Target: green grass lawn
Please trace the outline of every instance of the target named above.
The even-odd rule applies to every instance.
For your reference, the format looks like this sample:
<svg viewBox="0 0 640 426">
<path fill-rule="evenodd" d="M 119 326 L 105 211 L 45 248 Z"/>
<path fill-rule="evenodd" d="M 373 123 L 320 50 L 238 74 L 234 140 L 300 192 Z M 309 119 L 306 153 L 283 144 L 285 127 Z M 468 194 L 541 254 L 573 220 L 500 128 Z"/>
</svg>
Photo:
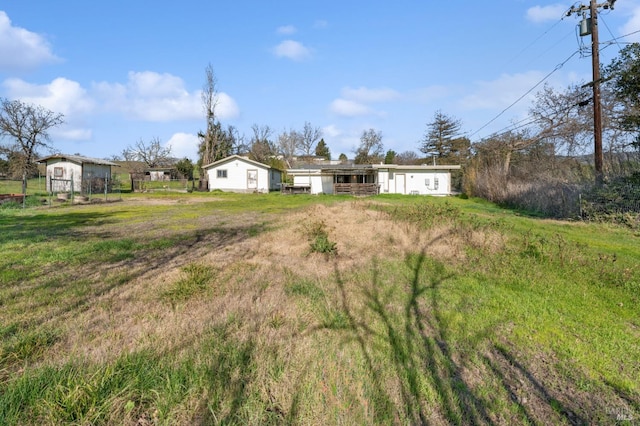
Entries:
<svg viewBox="0 0 640 426">
<path fill-rule="evenodd" d="M 385 195 L 363 199 L 305 195 L 201 193 L 126 194 L 116 202 L 0 210 L 0 424 L 613 424 L 640 420 L 640 236 L 637 231 L 613 225 L 555 221 L 530 217 L 478 200 Z"/>
</svg>

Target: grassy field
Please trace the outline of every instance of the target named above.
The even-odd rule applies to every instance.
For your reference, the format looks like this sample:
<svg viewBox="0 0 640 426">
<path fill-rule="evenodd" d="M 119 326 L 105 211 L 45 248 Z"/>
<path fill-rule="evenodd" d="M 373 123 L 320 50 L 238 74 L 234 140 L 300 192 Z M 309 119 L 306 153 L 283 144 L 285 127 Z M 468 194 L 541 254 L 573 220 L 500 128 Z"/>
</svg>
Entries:
<svg viewBox="0 0 640 426">
<path fill-rule="evenodd" d="M 382 196 L 367 198 L 268 194 L 158 194 L 126 194 L 117 202 L 0 210 L 0 425 L 82 424 L 137 425 L 166 424 L 611 424 L 640 421 L 640 233 L 616 226 L 553 221 L 530 217 L 477 200 L 407 196 Z"/>
</svg>

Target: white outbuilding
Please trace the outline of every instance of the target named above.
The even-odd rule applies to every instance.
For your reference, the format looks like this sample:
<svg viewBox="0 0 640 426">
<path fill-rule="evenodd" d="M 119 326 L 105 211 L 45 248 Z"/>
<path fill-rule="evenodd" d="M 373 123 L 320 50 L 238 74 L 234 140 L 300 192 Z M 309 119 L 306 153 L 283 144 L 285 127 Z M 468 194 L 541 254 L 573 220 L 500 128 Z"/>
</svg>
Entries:
<svg viewBox="0 0 640 426">
<path fill-rule="evenodd" d="M 56 154 L 36 160 L 40 163 L 46 164 L 46 191 L 54 193 L 95 193 L 102 192 L 110 185 L 112 178 L 111 167 L 119 167 L 119 165 L 106 160 L 99 159 L 77 155 Z"/>
<path fill-rule="evenodd" d="M 209 188 L 210 191 L 219 190 L 227 192 L 251 193 L 255 192 L 264 193 L 279 190 L 282 179 L 282 172 L 279 170 L 265 164 L 237 155 L 233 155 L 204 166 L 203 167 L 208 176 Z"/>
</svg>

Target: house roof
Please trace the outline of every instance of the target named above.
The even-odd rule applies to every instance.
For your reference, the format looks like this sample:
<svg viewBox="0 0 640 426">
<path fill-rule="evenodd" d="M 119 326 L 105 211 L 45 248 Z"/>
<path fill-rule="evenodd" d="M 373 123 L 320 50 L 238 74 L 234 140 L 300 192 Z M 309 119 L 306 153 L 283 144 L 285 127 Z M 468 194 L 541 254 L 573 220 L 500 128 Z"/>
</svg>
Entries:
<svg viewBox="0 0 640 426">
<path fill-rule="evenodd" d="M 459 165 L 407 165 L 385 164 L 367 164 L 345 165 L 325 165 L 312 164 L 300 167 L 293 169 L 287 171 L 292 174 L 305 173 L 351 174 L 371 174 L 380 169 L 399 170 L 431 171 L 442 170 L 457 170 L 462 167 Z"/>
<path fill-rule="evenodd" d="M 372 166 L 377 169 L 383 169 L 406 170 L 457 170 L 461 169 L 461 165 L 426 165 L 428 164 L 420 165 L 407 165 L 385 164 L 377 164 Z"/>
<path fill-rule="evenodd" d="M 262 168 L 271 169 L 272 167 L 263 163 L 246 158 L 239 155 L 232 155 L 222 159 L 209 164 L 202 166 L 206 170 L 219 165 L 235 160 L 239 160 Z M 276 169 L 272 169 L 274 170 L 279 171 Z"/>
<path fill-rule="evenodd" d="M 77 155 L 58 154 L 54 154 L 49 156 L 41 158 L 35 161 L 39 163 L 45 163 L 51 160 L 57 159 L 61 160 L 65 160 L 81 164 L 91 164 L 113 166 L 119 167 L 119 165 L 110 161 Z"/>
</svg>

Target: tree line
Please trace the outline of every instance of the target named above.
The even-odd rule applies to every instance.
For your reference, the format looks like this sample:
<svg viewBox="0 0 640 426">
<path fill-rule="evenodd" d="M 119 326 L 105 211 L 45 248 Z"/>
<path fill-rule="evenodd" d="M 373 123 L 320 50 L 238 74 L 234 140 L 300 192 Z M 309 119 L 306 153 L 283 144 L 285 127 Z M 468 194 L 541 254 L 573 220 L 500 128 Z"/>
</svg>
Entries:
<svg viewBox="0 0 640 426">
<path fill-rule="evenodd" d="M 559 91 L 547 85 L 536 94 L 527 119 L 522 122 L 514 122 L 503 131 L 473 142 L 464 134 L 462 120 L 438 110 L 434 113 L 417 145 L 417 151 L 396 152 L 392 149 L 385 150 L 382 133 L 374 128 L 362 131 L 359 145 L 353 149 L 353 162 L 357 164 L 389 163 L 402 164 L 460 164 L 463 172 L 454 178 L 454 186 L 461 192 L 500 203 L 519 205 L 555 215 L 566 214 L 555 207 L 542 206 L 550 200 L 566 198 L 567 194 L 586 187 L 593 179 L 592 145 L 593 141 L 593 102 L 589 84 L 576 84 Z M 320 128 L 306 121 L 301 129 L 286 129 L 277 134 L 267 125 L 253 124 L 249 138 L 242 134 L 233 125 L 224 126 L 217 117 L 219 96 L 213 67 L 209 64 L 205 70 L 205 82 L 202 89 L 202 104 L 206 120 L 204 130 L 198 132 L 198 161 L 194 164 L 188 159 L 177 160 L 171 156 L 171 147 L 163 145 L 158 137 L 146 142 L 142 139 L 124 149 L 116 158 L 141 162 L 149 167 L 179 166 L 186 174 L 233 154 L 245 155 L 254 160 L 282 169 L 316 158 L 331 159 L 331 153 Z M 626 45 L 612 62 L 601 70 L 602 127 L 605 144 L 605 175 L 609 182 L 638 173 L 640 146 L 640 62 L 640 43 Z M 50 147 L 49 129 L 64 123 L 63 115 L 16 100 L 0 99 L 0 133 L 9 143 L 0 144 L 0 173 L 22 176 L 29 175 L 37 149 Z M 347 154 L 341 153 L 338 158 L 342 162 L 348 161 Z"/>
</svg>

